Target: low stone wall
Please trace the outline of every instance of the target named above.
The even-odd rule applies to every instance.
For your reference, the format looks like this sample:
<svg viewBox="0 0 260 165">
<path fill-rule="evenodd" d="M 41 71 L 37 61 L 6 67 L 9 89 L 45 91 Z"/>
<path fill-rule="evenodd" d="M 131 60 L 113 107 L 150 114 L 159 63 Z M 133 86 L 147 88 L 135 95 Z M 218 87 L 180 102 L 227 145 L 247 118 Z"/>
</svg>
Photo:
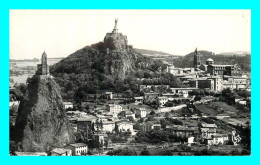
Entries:
<svg viewBox="0 0 260 165">
<path fill-rule="evenodd" d="M 174 110 L 179 110 L 185 107 L 187 107 L 187 105 L 186 104 L 182 104 L 177 106 L 171 107 L 159 108 L 158 111 L 162 113 L 167 112 L 169 112 L 173 110 L 176 111 Z"/>
</svg>

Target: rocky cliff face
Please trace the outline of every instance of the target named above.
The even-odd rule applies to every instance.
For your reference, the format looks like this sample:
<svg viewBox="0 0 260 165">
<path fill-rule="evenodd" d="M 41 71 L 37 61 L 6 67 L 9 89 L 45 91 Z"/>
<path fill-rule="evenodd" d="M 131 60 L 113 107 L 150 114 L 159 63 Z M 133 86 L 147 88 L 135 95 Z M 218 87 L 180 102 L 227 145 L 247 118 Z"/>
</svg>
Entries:
<svg viewBox="0 0 260 165">
<path fill-rule="evenodd" d="M 112 75 L 113 78 L 118 77 L 124 79 L 127 74 L 129 74 L 135 70 L 135 62 L 137 58 L 137 54 L 134 52 L 130 52 L 124 51 L 118 52 L 114 51 L 116 52 L 111 52 L 108 54 L 106 54 L 106 61 L 103 66 L 104 68 L 105 73 L 109 75 Z"/>
<path fill-rule="evenodd" d="M 37 76 L 35 75 L 29 82 L 28 86 L 28 90 L 24 99 L 21 103 L 18 110 L 18 116 L 16 120 L 15 131 L 15 140 L 19 149 L 17 150 L 30 152 L 37 151 L 48 151 L 54 147 L 61 147 L 65 145 L 74 141 L 73 133 L 66 115 L 63 105 L 62 99 L 60 95 L 60 89 L 51 76 L 45 75 Z"/>
<path fill-rule="evenodd" d="M 108 48 L 110 50 L 126 50 L 128 47 L 127 43 L 128 45 L 127 37 L 123 35 L 120 33 L 107 33 L 104 39 L 104 44 L 105 48 Z"/>
</svg>

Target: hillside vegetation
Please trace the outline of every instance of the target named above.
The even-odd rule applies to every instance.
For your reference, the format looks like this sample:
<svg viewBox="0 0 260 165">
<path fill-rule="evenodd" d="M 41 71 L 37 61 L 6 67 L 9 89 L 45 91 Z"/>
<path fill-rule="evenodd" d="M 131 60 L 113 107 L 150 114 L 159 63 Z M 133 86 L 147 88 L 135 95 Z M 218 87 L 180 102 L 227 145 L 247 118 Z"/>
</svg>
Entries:
<svg viewBox="0 0 260 165">
<path fill-rule="evenodd" d="M 138 53 L 132 49 L 128 51 L 112 51 L 108 53 L 104 50 L 104 46 L 103 42 L 87 46 L 66 57 L 56 64 L 50 67 L 51 74 L 55 77 L 55 81 L 61 86 L 61 90 L 62 98 L 67 99 L 84 100 L 87 98 L 87 94 L 91 94 L 102 93 L 103 91 L 124 92 L 133 93 L 139 93 L 139 84 L 157 84 L 155 85 L 165 84 L 173 86 L 179 86 L 180 82 L 172 75 L 164 72 L 166 66 L 161 61 L 153 60 Z M 141 80 L 145 78 L 145 82 Z"/>
</svg>

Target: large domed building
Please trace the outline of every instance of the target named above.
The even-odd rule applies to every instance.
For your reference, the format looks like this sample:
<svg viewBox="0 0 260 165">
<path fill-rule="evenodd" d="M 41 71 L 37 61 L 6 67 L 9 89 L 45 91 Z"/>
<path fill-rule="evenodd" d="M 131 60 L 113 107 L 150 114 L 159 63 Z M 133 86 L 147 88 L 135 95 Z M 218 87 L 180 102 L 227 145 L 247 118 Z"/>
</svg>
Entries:
<svg viewBox="0 0 260 165">
<path fill-rule="evenodd" d="M 210 58 L 206 60 L 206 65 L 210 65 L 214 64 L 214 60 L 211 58 Z"/>
</svg>

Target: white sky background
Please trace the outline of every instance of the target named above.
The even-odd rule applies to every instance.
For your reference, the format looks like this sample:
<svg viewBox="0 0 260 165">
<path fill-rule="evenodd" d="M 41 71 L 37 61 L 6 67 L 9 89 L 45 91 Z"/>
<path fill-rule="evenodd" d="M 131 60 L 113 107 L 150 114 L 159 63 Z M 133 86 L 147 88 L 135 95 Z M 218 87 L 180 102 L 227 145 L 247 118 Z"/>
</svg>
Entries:
<svg viewBox="0 0 260 165">
<path fill-rule="evenodd" d="M 251 10 L 10 10 L 10 58 L 15 59 L 23 59 L 40 58 L 44 50 L 47 52 L 48 58 L 57 57 L 65 57 L 86 46 L 103 40 L 107 32 L 111 32 L 114 26 L 114 19 L 118 18 L 118 30 L 128 37 L 128 43 L 132 45 L 136 48 L 146 49 L 162 51 L 176 55 L 185 55 L 193 51 L 198 47 L 198 50 L 205 50 L 212 51 L 216 53 L 236 51 L 246 51 L 251 52 Z"/>
</svg>

